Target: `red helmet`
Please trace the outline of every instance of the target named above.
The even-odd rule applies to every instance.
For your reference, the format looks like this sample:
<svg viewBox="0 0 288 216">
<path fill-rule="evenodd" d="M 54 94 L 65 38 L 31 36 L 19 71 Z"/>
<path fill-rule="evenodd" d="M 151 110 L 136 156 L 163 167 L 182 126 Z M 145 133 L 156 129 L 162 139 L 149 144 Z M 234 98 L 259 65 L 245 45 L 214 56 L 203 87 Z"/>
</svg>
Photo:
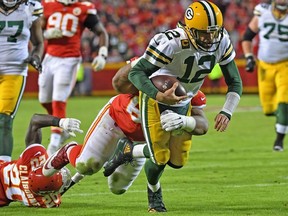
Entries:
<svg viewBox="0 0 288 216">
<path fill-rule="evenodd" d="M 49 177 L 44 176 L 42 173 L 42 167 L 40 167 L 36 169 L 31 171 L 29 174 L 29 176 L 28 181 L 30 190 L 35 194 L 40 195 L 51 193 L 54 193 L 59 191 L 63 184 L 62 178 L 62 174 L 60 171 Z"/>
</svg>

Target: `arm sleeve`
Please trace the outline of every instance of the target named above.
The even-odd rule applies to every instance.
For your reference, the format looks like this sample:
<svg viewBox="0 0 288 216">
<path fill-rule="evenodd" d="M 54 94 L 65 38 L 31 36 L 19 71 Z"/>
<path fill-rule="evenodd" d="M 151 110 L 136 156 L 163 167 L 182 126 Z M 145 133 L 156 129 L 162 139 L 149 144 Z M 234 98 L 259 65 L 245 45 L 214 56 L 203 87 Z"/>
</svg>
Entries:
<svg viewBox="0 0 288 216">
<path fill-rule="evenodd" d="M 234 60 L 225 65 L 220 65 L 223 75 L 224 75 L 225 81 L 228 87 L 228 92 L 236 92 L 240 97 L 242 94 L 242 80 L 239 73 L 238 69 Z"/>
<path fill-rule="evenodd" d="M 150 97 L 156 100 L 156 96 L 158 92 L 158 90 L 153 84 L 150 80 L 149 77 L 150 75 L 159 69 L 160 68 L 156 66 L 147 61 L 146 59 L 142 58 L 130 71 L 128 75 L 128 78 L 135 87 L 139 90 L 146 94 Z"/>
<path fill-rule="evenodd" d="M 86 19 L 84 23 L 84 26 L 91 30 L 99 23 L 99 17 L 95 14 L 88 14 Z"/>
<path fill-rule="evenodd" d="M 247 28 L 243 36 L 243 40 L 241 41 L 252 41 L 252 39 L 258 34 L 254 32 L 248 27 Z"/>
</svg>

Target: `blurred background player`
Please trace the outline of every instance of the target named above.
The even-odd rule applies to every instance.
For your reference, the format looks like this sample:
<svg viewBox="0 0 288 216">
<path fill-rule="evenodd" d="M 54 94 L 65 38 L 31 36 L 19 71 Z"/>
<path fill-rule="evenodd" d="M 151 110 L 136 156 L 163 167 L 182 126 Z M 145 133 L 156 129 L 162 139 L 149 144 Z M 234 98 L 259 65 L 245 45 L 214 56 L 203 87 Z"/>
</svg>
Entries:
<svg viewBox="0 0 288 216">
<path fill-rule="evenodd" d="M 46 208 L 59 206 L 61 202 L 61 193 L 70 182 L 70 173 L 68 169 L 62 169 L 60 170 L 50 177 L 46 177 L 42 175 L 42 166 L 48 157 L 45 147 L 41 143 L 41 128 L 51 126 L 57 126 L 71 133 L 76 132 L 83 132 L 80 128 L 80 120 L 69 118 L 63 118 L 61 119 L 50 115 L 34 114 L 31 119 L 25 140 L 26 148 L 20 155 L 19 159 L 8 162 L 0 161 L 0 207 L 7 206 L 12 202 L 18 201 L 23 203 L 23 205 L 31 207 L 41 207 Z"/>
<path fill-rule="evenodd" d="M 258 60 L 258 78 L 259 94 L 263 112 L 267 116 L 276 116 L 276 121 L 275 128 L 277 133 L 273 148 L 276 151 L 283 151 L 283 144 L 284 138 L 288 131 L 288 76 L 287 72 L 288 66 L 288 18 L 287 14 L 288 8 L 288 0 L 273 0 L 271 4 L 260 4 L 255 7 L 254 11 L 254 15 L 247 28 L 242 43 L 243 50 L 246 60 L 246 68 L 247 72 L 253 72 L 256 64 L 253 51 L 252 39 L 259 33 L 259 47 L 257 56 Z"/>
<path fill-rule="evenodd" d="M 66 165 L 67 163 L 71 163 L 76 169 L 78 173 L 72 179 L 77 182 L 86 175 L 91 175 L 98 172 L 109 159 L 117 147 L 133 145 L 132 142 L 137 143 L 134 148 L 134 153 L 128 156 L 134 161 L 125 165 L 118 164 L 115 168 L 103 174 L 108 177 L 108 185 L 110 190 L 115 194 L 123 194 L 132 184 L 139 174 L 145 162 L 145 157 L 149 157 L 149 151 L 147 145 L 143 144 L 145 141 L 139 117 L 138 92 L 136 88 L 132 85 L 127 78 L 128 73 L 131 68 L 131 64 L 128 64 L 119 70 L 113 78 L 113 84 L 118 92 L 133 92 L 136 94 L 120 94 L 112 98 L 101 110 L 90 127 L 85 137 L 83 146 L 72 143 L 66 145 L 61 148 L 48 159 L 43 168 L 43 174 L 49 176 Z M 192 99 L 193 108 L 191 112 L 197 123 L 197 127 L 194 131 L 194 134 L 201 135 L 206 133 L 208 129 L 208 122 L 202 109 L 206 103 L 206 96 L 201 91 Z M 126 86 L 120 89 L 116 86 Z"/>
<path fill-rule="evenodd" d="M 97 12 L 93 3 L 84 1 L 78 2 L 78 0 L 42 0 L 44 11 L 43 22 L 44 36 L 47 41 L 46 53 L 43 62 L 43 71 L 39 77 L 39 101 L 49 114 L 62 118 L 66 116 L 66 103 L 68 98 L 72 91 L 76 81 L 76 74 L 81 62 L 80 42 L 82 33 L 86 27 L 99 37 L 99 49 L 98 56 L 93 59 L 92 66 L 96 72 L 104 68 L 108 52 L 108 35 L 99 18 Z M 67 138 L 67 134 L 63 133 L 60 128 L 54 127 L 51 130 L 50 142 L 47 150 L 49 154 L 54 153 Z"/>
<path fill-rule="evenodd" d="M 234 60 L 235 52 L 227 32 L 223 26 L 223 18 L 220 9 L 214 4 L 208 1 L 198 1 L 191 4 L 187 9 L 185 13 L 185 24 L 180 24 L 177 28 L 168 30 L 162 33 L 156 34 L 151 40 L 143 56 L 136 61 L 129 73 L 128 78 L 140 92 L 139 98 L 141 120 L 145 138 L 150 150 L 150 157 L 145 164 L 145 171 L 148 182 L 147 188 L 148 196 L 148 200 L 151 212 L 165 212 L 166 208 L 162 200 L 162 193 L 160 183 L 160 179 L 167 164 L 174 168 L 181 168 L 186 164 L 191 146 L 191 132 L 196 127 L 196 122 L 194 118 L 189 118 L 191 114 L 189 111 L 191 107 L 190 101 L 201 87 L 205 78 L 211 71 L 218 62 L 225 78 L 228 89 L 224 105 L 220 112 L 216 115 L 214 128 L 218 131 L 222 132 L 226 130 L 230 121 L 231 117 L 239 102 L 242 91 L 242 81 L 237 67 Z M 158 75 L 168 75 L 177 77 L 188 93 L 188 97 L 175 95 L 176 83 L 169 89 L 163 93 L 158 90 L 152 83 L 149 78 Z M 177 137 L 173 136 L 173 131 L 181 130 L 181 136 Z"/>
<path fill-rule="evenodd" d="M 42 6 L 39 2 L 31 0 L 27 1 L 9 0 L 0 0 L 0 18 L 1 22 L 0 41 L 1 45 L 0 54 L 0 160 L 11 161 L 11 157 L 13 148 L 13 133 L 12 135 L 13 120 L 16 114 L 21 101 L 26 84 L 26 80 L 29 62 L 36 70 L 41 70 L 41 60 L 43 53 L 43 39 L 40 19 L 39 19 L 43 12 Z M 32 45 L 32 50 L 30 56 L 28 48 L 30 38 Z"/>
</svg>

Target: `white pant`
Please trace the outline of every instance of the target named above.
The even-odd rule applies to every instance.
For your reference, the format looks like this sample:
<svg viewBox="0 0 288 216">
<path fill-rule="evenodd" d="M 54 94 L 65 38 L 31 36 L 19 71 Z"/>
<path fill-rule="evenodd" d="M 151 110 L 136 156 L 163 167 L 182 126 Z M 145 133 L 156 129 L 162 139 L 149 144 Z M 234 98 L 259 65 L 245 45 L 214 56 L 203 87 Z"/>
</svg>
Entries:
<svg viewBox="0 0 288 216">
<path fill-rule="evenodd" d="M 39 88 L 39 103 L 46 103 L 54 101 L 60 101 L 65 102 L 70 95 L 72 91 L 76 81 L 76 74 L 81 62 L 81 57 L 62 58 L 56 57 L 46 54 L 42 63 L 43 67 L 42 73 L 39 76 L 38 82 Z"/>
<path fill-rule="evenodd" d="M 116 125 L 114 121 L 109 114 L 109 101 L 102 109 L 97 116 L 94 121 L 91 125 L 85 137 L 84 141 L 84 145 L 80 154 L 76 161 L 76 168 L 78 172 L 84 175 L 90 175 L 95 173 L 99 171 L 107 160 L 111 157 L 117 145 L 118 139 L 125 137 L 125 135 L 120 128 Z M 122 194 L 131 186 L 133 182 L 139 174 L 145 162 L 145 158 L 138 158 L 134 160 L 133 166 L 129 164 L 118 167 L 114 173 L 108 177 L 108 182 L 109 188 L 113 193 L 118 194 Z M 84 173 L 79 169 L 77 167 L 85 167 L 84 170 L 88 170 L 88 173 Z"/>
</svg>

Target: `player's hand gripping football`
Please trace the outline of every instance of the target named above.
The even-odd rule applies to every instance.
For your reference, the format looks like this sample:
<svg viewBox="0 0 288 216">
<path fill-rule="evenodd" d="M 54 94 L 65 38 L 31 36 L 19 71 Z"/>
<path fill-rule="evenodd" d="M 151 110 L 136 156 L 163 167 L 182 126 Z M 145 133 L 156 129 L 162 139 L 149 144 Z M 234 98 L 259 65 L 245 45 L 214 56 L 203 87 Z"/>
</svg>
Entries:
<svg viewBox="0 0 288 216">
<path fill-rule="evenodd" d="M 177 96 L 175 93 L 176 90 L 179 84 L 178 82 L 175 82 L 171 88 L 167 90 L 163 93 L 159 91 L 156 96 L 156 100 L 165 104 L 170 105 L 174 105 L 187 98 L 187 96 Z"/>
<path fill-rule="evenodd" d="M 24 63 L 28 63 L 31 64 L 40 74 L 42 71 L 42 66 L 40 57 L 36 55 L 32 55 L 30 56 L 24 60 Z"/>
<path fill-rule="evenodd" d="M 254 71 L 256 64 L 253 54 L 249 54 L 245 56 L 246 60 L 246 68 L 245 66 L 246 71 L 252 73 Z"/>
<path fill-rule="evenodd" d="M 92 64 L 91 64 L 94 70 L 94 71 L 98 71 L 103 69 L 105 67 L 107 55 L 108 55 L 108 51 L 106 47 L 102 46 L 103 47 L 100 47 L 99 51 L 98 56 L 97 56 L 93 59 Z"/>
<path fill-rule="evenodd" d="M 83 133 L 83 129 L 82 131 L 80 128 L 81 121 L 77 119 L 71 118 L 61 118 L 59 124 L 60 127 L 67 131 L 68 131 L 68 132 L 72 137 L 76 137 L 76 134 L 73 132 Z"/>
</svg>

